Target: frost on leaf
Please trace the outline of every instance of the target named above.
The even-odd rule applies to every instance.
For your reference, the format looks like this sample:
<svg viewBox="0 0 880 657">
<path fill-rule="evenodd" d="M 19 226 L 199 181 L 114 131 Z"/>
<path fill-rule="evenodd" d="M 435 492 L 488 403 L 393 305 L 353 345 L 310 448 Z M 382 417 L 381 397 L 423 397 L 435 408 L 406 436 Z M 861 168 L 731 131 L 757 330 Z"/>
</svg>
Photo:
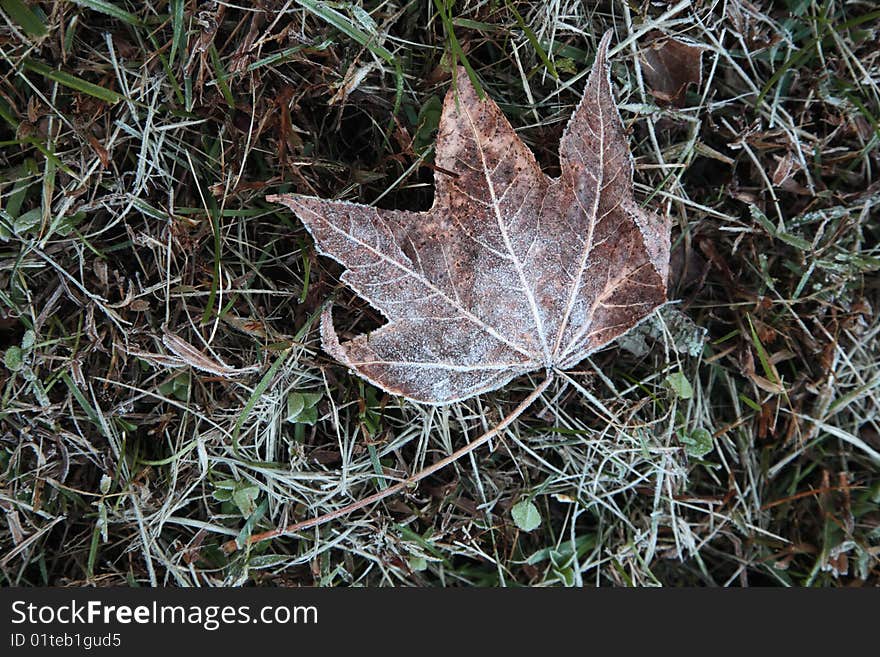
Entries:
<svg viewBox="0 0 880 657">
<path fill-rule="evenodd" d="M 435 199 L 427 212 L 390 211 L 347 202 L 295 195 L 268 197 L 289 207 L 310 231 L 320 252 L 339 261 L 346 269 L 341 279 L 386 316 L 388 323 L 374 331 L 340 343 L 328 308 L 322 317 L 321 330 L 325 350 L 364 378 L 388 392 L 435 405 L 452 402 L 498 388 L 521 374 L 541 369 L 568 369 L 628 330 L 665 301 L 670 229 L 668 220 L 641 209 L 632 195 L 633 164 L 621 120 L 612 96 L 607 62 L 608 34 L 602 40 L 583 96 L 560 141 L 561 177 L 548 178 L 492 99 L 480 100 L 464 74 L 458 75 L 458 89 L 446 94 L 436 145 Z"/>
</svg>

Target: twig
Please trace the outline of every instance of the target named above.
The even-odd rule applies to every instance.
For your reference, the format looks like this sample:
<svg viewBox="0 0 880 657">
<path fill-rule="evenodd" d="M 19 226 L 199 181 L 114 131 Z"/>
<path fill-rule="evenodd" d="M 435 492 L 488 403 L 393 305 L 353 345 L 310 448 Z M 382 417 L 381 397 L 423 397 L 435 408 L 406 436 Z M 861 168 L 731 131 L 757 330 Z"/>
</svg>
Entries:
<svg viewBox="0 0 880 657">
<path fill-rule="evenodd" d="M 482 446 L 506 428 L 534 403 L 547 388 L 553 379 L 552 373 L 548 371 L 547 378 L 510 413 L 493 428 L 451 454 L 428 467 L 397 483 L 383 490 L 364 498 L 341 509 L 283 527 L 252 535 L 245 541 L 248 546 L 283 535 L 291 534 L 314 527 L 344 516 L 395 494 L 435 473 Z M 226 553 L 234 552 L 240 547 L 234 539 L 223 544 L 223 548 Z"/>
</svg>

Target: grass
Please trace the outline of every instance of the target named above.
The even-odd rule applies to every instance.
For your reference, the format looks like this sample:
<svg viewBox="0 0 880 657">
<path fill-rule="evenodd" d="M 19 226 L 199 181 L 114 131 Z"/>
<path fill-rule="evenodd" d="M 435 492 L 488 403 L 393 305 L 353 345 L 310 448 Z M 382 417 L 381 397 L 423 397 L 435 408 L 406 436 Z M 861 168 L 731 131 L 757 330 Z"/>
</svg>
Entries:
<svg viewBox="0 0 880 657">
<path fill-rule="evenodd" d="M 555 2 L 265 2 L 251 9 L 231 3 L 4 0 L 0 25 L 0 448 L 0 581 L 6 585 L 683 585 L 862 586 L 880 582 L 880 361 L 880 239 L 878 14 L 871 3 L 807 2 L 732 4 L 659 4 Z M 432 202 L 431 138 L 455 60 L 501 105 L 549 173 L 557 171 L 557 141 L 581 90 L 599 35 L 613 28 L 612 79 L 636 159 L 635 185 L 641 201 L 674 217 L 673 305 L 636 332 L 567 373 L 490 445 L 402 494 L 332 523 L 226 554 L 222 544 L 343 507 L 428 466 L 498 424 L 540 381 L 525 378 L 496 393 L 438 410 L 384 396 L 321 353 L 315 318 L 332 301 L 339 330 L 357 332 L 382 323 L 378 314 L 338 282 L 339 268 L 319 256 L 296 218 L 263 200 L 265 194 L 292 191 L 421 210 Z M 659 31 L 702 47 L 703 83 L 690 87 L 682 108 L 662 103 L 645 80 L 645 54 Z"/>
</svg>

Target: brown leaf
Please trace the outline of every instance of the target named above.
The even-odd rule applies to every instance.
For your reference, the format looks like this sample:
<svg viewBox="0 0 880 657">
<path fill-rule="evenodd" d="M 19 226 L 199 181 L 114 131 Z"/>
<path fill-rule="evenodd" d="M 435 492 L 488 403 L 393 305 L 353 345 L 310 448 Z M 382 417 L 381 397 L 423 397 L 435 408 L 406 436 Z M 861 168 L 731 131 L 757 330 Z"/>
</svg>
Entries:
<svg viewBox="0 0 880 657">
<path fill-rule="evenodd" d="M 685 96 L 688 85 L 692 83 L 699 88 L 702 75 L 701 60 L 702 48 L 690 45 L 675 39 L 660 37 L 641 53 L 643 75 L 650 91 L 661 102 L 678 107 L 685 106 Z"/>
<path fill-rule="evenodd" d="M 166 330 L 162 337 L 163 344 L 183 363 L 187 364 L 194 368 L 222 377 L 232 377 L 244 373 L 252 372 L 260 369 L 255 366 L 239 369 L 227 365 L 218 359 L 211 358 L 177 335 Z M 130 354 L 141 356 L 147 355 L 129 350 Z"/>
<path fill-rule="evenodd" d="M 772 183 L 775 187 L 781 187 L 791 180 L 795 173 L 800 170 L 800 166 L 791 152 L 786 152 L 783 157 L 775 156 L 778 161 L 777 165 L 771 177 Z"/>
<path fill-rule="evenodd" d="M 665 301 L 669 256 L 669 220 L 641 210 L 632 193 L 633 163 L 611 91 L 607 54 L 610 33 L 603 38 L 582 99 L 560 141 L 561 177 L 548 178 L 492 99 L 480 100 L 463 72 L 459 72 L 457 93 L 450 91 L 445 99 L 436 146 L 435 200 L 428 212 L 390 211 L 346 202 L 294 195 L 270 196 L 267 200 L 284 203 L 296 213 L 313 236 L 320 251 L 346 266 L 342 279 L 390 320 L 376 331 L 340 344 L 328 309 L 321 320 L 324 350 L 382 389 L 418 401 L 441 405 L 495 389 L 526 372 L 570 368 L 632 327 Z"/>
</svg>

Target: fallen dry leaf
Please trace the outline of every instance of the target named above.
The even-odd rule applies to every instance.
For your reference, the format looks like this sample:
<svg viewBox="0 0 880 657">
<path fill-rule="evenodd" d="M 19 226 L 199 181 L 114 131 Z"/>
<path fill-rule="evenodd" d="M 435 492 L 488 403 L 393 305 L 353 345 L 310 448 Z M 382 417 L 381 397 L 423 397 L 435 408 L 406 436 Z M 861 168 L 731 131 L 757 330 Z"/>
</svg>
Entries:
<svg viewBox="0 0 880 657">
<path fill-rule="evenodd" d="M 346 266 L 341 279 L 388 317 L 388 323 L 377 330 L 340 344 L 328 308 L 321 319 L 324 349 L 380 389 L 415 400 L 439 405 L 494 390 L 527 371 L 568 369 L 640 322 L 665 300 L 669 258 L 669 220 L 640 209 L 632 193 L 633 163 L 620 117 L 613 100 L 607 62 L 609 34 L 603 38 L 583 96 L 560 141 L 561 177 L 547 177 L 492 99 L 480 100 L 464 73 L 458 75 L 458 89 L 446 95 L 436 145 L 435 200 L 429 212 L 390 211 L 346 202 L 294 195 L 269 196 L 268 201 L 284 203 L 296 213 L 313 236 L 319 251 Z"/>
<path fill-rule="evenodd" d="M 173 353 L 174 357 L 158 354 L 154 354 L 130 348 L 125 351 L 129 354 L 166 367 L 188 365 L 196 369 L 221 377 L 228 378 L 258 370 L 257 366 L 238 369 L 230 366 L 217 359 L 210 357 L 177 335 L 168 331 L 164 331 L 162 337 L 163 344 Z"/>
<path fill-rule="evenodd" d="M 663 103 L 682 108 L 685 104 L 685 96 L 689 83 L 699 87 L 702 77 L 701 57 L 703 48 L 691 45 L 675 39 L 659 36 L 651 45 L 641 51 L 642 69 L 645 81 L 651 94 Z"/>
</svg>

